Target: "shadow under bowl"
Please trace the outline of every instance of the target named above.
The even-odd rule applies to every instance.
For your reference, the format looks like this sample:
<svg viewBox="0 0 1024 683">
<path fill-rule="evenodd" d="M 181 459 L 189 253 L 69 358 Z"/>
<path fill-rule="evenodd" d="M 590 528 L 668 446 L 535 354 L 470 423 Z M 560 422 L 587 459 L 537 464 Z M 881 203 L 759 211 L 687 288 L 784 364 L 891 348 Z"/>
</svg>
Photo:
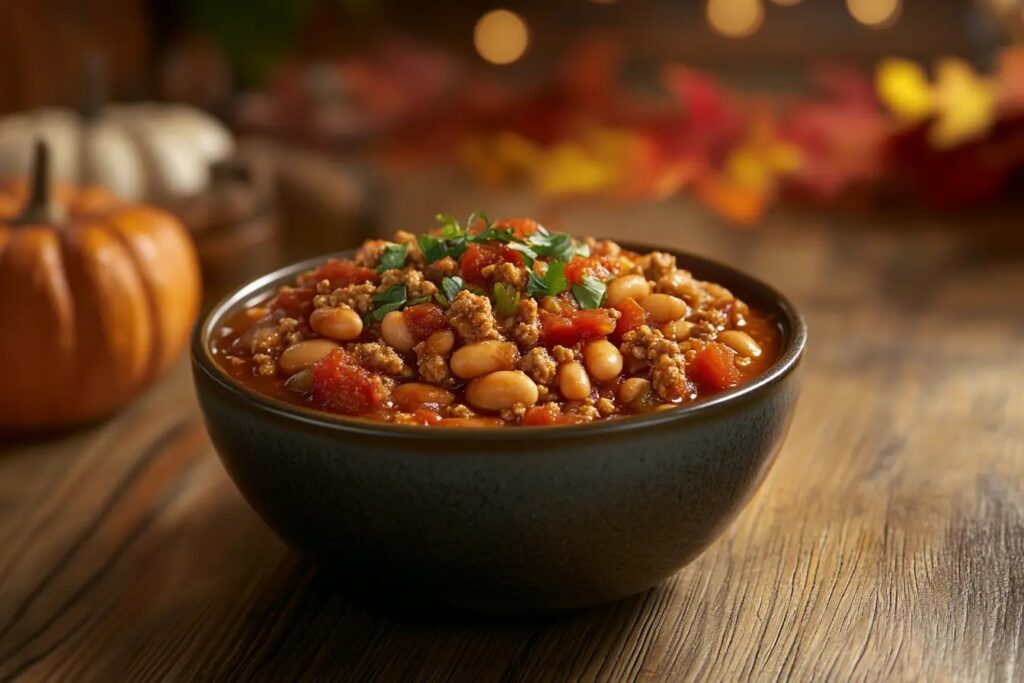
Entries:
<svg viewBox="0 0 1024 683">
<path fill-rule="evenodd" d="M 209 433 L 226 469 L 248 502 L 287 543 L 318 560 L 358 590 L 397 592 L 425 602 L 489 611 L 541 611 L 570 609 L 616 600 L 648 589 L 675 573 L 707 547 L 739 512 L 767 474 L 789 426 L 799 390 L 799 363 L 806 341 L 806 325 L 792 304 L 773 288 L 730 267 L 676 251 L 678 264 L 698 277 L 723 284 L 754 307 L 776 319 L 784 336 L 779 359 L 753 382 L 680 408 L 636 417 L 570 426 L 522 428 L 450 429 L 392 425 L 333 416 L 282 402 L 244 387 L 218 368 L 210 352 L 210 340 L 228 316 L 330 257 L 351 256 L 348 251 L 295 264 L 251 282 L 215 305 L 198 323 L 192 341 L 193 375 Z"/>
</svg>

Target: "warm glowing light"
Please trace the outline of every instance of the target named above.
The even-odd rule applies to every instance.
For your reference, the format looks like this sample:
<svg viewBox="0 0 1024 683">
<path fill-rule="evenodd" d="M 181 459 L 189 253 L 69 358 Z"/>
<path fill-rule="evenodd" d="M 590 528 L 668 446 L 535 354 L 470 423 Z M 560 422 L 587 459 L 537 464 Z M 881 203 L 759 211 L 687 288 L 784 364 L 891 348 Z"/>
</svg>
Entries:
<svg viewBox="0 0 1024 683">
<path fill-rule="evenodd" d="M 846 0 L 847 8 L 855 20 L 865 25 L 877 28 L 885 28 L 895 23 L 899 16 L 901 5 L 900 0 Z"/>
<path fill-rule="evenodd" d="M 526 51 L 529 41 L 528 27 L 520 16 L 508 10 L 498 9 L 486 13 L 477 22 L 474 29 L 474 45 L 479 55 L 487 61 L 496 64 L 509 64 L 519 59 Z"/>
<path fill-rule="evenodd" d="M 717 32 L 730 37 L 743 37 L 751 35 L 757 31 L 764 19 L 764 11 L 761 0 L 708 0 L 707 7 L 707 18 L 712 28 Z"/>
</svg>

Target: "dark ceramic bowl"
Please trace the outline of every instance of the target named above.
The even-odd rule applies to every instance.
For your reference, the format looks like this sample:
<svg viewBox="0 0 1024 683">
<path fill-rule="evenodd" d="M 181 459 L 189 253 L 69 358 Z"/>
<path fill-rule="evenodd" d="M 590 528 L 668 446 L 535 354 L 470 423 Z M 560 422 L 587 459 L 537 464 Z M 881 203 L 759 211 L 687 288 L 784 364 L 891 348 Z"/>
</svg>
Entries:
<svg viewBox="0 0 1024 683">
<path fill-rule="evenodd" d="M 558 610 L 611 601 L 649 589 L 677 571 L 712 542 L 749 499 L 767 473 L 788 429 L 798 392 L 798 366 L 806 339 L 805 323 L 790 302 L 772 288 L 732 268 L 686 254 L 677 254 L 680 265 L 701 278 L 724 284 L 749 303 L 777 317 L 785 338 L 779 360 L 754 382 L 681 408 L 637 417 L 575 426 L 457 430 L 384 424 L 336 417 L 284 403 L 243 387 L 220 370 L 209 353 L 209 341 L 227 315 L 324 260 L 327 256 L 290 266 L 248 284 L 213 307 L 195 329 L 192 346 L 194 378 L 210 435 L 231 477 L 256 511 L 290 545 L 316 558 L 361 590 L 377 588 L 433 602 L 492 611 Z"/>
</svg>

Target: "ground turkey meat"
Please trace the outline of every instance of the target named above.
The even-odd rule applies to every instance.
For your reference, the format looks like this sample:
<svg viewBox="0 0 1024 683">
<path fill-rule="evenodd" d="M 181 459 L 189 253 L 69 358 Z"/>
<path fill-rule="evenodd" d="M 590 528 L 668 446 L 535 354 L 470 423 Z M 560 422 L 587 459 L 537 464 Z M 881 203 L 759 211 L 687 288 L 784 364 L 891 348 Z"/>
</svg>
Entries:
<svg viewBox="0 0 1024 683">
<path fill-rule="evenodd" d="M 368 268 L 375 269 L 379 263 L 381 257 L 386 247 L 389 243 L 384 240 L 367 240 L 357 251 L 354 258 L 356 265 Z"/>
<path fill-rule="evenodd" d="M 459 275 L 460 270 L 459 263 L 451 257 L 446 256 L 425 266 L 424 271 L 426 278 L 436 284 L 440 284 L 444 277 L 453 277 Z"/>
<path fill-rule="evenodd" d="M 403 270 L 395 269 L 385 271 L 381 276 L 381 283 L 377 291 L 384 291 L 398 284 L 405 284 L 407 289 L 407 298 L 411 300 L 426 297 L 432 297 L 438 291 L 436 285 L 425 278 L 422 272 L 414 268 L 408 268 Z"/>
<path fill-rule="evenodd" d="M 537 345 L 540 337 L 541 327 L 536 299 L 527 298 L 520 301 L 516 311 L 512 333 L 513 337 L 522 349 L 532 348 Z"/>
<path fill-rule="evenodd" d="M 655 251 L 639 257 L 638 262 L 643 269 L 645 277 L 649 280 L 657 280 L 675 270 L 676 259 L 674 255 L 661 252 Z"/>
<path fill-rule="evenodd" d="M 556 375 L 558 365 L 545 348 L 541 347 L 535 347 L 523 355 L 519 362 L 518 367 L 540 385 L 546 385 L 553 381 Z"/>
<path fill-rule="evenodd" d="M 329 295 L 322 299 L 320 295 L 314 299 L 314 305 L 318 308 L 348 306 L 358 313 L 365 314 L 373 309 L 372 297 L 376 292 L 376 286 L 370 282 L 362 284 L 355 284 L 336 289 Z"/>
<path fill-rule="evenodd" d="M 670 402 L 687 397 L 691 391 L 685 375 L 685 362 L 682 355 L 675 356 L 661 356 L 656 359 L 652 367 L 651 374 L 652 387 L 661 399 Z"/>
<path fill-rule="evenodd" d="M 553 347 L 551 354 L 558 363 L 566 363 L 574 361 L 576 358 L 575 352 L 571 349 L 567 347 L 559 345 Z"/>
<path fill-rule="evenodd" d="M 455 418 L 468 418 L 473 417 L 476 415 L 466 404 L 457 403 L 447 407 L 447 416 Z"/>
<path fill-rule="evenodd" d="M 644 325 L 624 335 L 621 351 L 625 357 L 645 362 L 650 368 L 652 385 L 656 393 L 665 401 L 675 401 L 688 395 L 690 391 L 685 374 L 685 358 L 683 350 L 677 342 L 665 338 L 660 331 L 654 330 Z"/>
<path fill-rule="evenodd" d="M 427 342 L 421 342 L 414 347 L 414 351 L 417 357 L 417 368 L 420 375 L 425 381 L 448 387 L 454 386 L 455 381 L 446 358 L 442 354 L 430 353 L 427 349 Z"/>
<path fill-rule="evenodd" d="M 505 283 L 511 286 L 518 291 L 525 291 L 528 275 L 525 269 L 508 262 L 503 262 L 498 264 L 492 264 L 484 267 L 481 271 L 482 276 L 493 283 Z"/>
<path fill-rule="evenodd" d="M 492 313 L 490 300 L 485 296 L 475 294 L 467 290 L 461 290 L 447 311 L 447 317 L 451 326 L 464 342 L 469 342 L 500 338 Z"/>
<path fill-rule="evenodd" d="M 359 365 L 369 370 L 383 374 L 394 376 L 411 376 L 411 371 L 395 350 L 386 344 L 379 342 L 352 344 L 348 350 L 352 353 Z"/>
</svg>

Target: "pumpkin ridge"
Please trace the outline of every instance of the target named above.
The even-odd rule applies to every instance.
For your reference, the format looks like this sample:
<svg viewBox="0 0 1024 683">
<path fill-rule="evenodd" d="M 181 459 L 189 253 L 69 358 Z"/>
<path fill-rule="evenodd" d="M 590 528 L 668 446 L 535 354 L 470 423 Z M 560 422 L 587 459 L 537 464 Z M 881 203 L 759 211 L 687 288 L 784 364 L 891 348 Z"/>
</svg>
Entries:
<svg viewBox="0 0 1024 683">
<path fill-rule="evenodd" d="M 140 260 L 136 245 L 131 240 L 119 227 L 116 221 L 123 208 L 113 216 L 97 221 L 96 225 L 110 236 L 124 248 L 142 285 L 151 334 L 149 358 L 142 379 L 143 384 L 148 384 L 159 374 L 163 350 L 163 322 L 159 314 L 157 298 L 150 278 Z"/>
</svg>

